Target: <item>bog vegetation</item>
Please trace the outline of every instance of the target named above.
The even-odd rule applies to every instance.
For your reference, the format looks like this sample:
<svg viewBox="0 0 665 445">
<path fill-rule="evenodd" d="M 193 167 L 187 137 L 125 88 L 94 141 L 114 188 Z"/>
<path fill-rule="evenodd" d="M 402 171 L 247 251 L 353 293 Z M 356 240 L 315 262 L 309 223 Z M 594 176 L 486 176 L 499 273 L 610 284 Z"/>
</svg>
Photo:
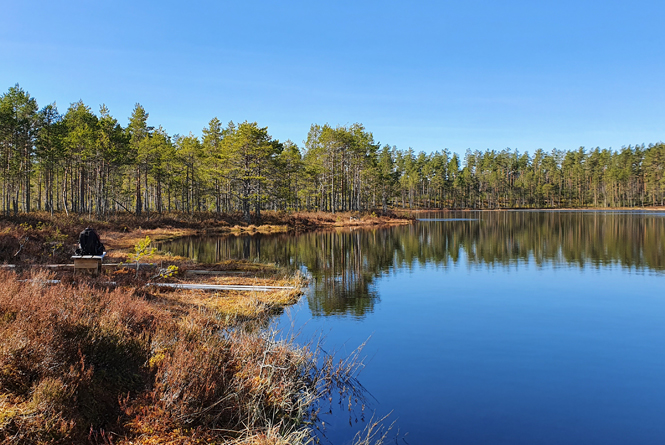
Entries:
<svg viewBox="0 0 665 445">
<path fill-rule="evenodd" d="M 25 444 L 85 443 L 104 444 L 183 444 L 224 443 L 247 444 L 310 444 L 320 423 L 318 413 L 332 393 L 363 402 L 364 394 L 355 377 L 362 363 L 357 352 L 340 361 L 322 353 L 316 344 L 296 346 L 293 338 L 280 339 L 267 325 L 269 315 L 277 308 L 294 302 L 294 290 L 270 294 L 212 296 L 206 293 L 161 291 L 136 284 L 133 271 L 117 271 L 112 278 L 117 286 L 108 287 L 108 277 L 73 282 L 70 278 L 53 285 L 53 273 L 32 269 L 22 275 L 0 270 L 0 376 L 0 443 Z"/>
<path fill-rule="evenodd" d="M 0 205 L 5 214 L 40 210 L 104 215 L 124 210 L 138 215 L 174 211 L 242 212 L 248 223 L 252 214 L 260 219 L 262 210 L 355 211 L 387 207 L 416 208 L 509 208 L 664 205 L 665 195 L 665 145 L 661 143 L 612 149 L 538 150 L 531 154 L 508 149 L 500 151 L 467 151 L 463 159 L 445 149 L 429 154 L 379 144 L 361 123 L 347 126 L 312 125 L 303 146 L 270 137 L 267 128 L 251 122 L 223 124 L 214 117 L 199 137 L 188 135 L 169 135 L 163 127 L 148 125 L 148 112 L 137 103 L 125 127 L 102 105 L 97 114 L 80 100 L 61 113 L 54 103 L 39 108 L 36 100 L 16 84 L 0 97 Z"/>
<path fill-rule="evenodd" d="M 318 428 L 324 427 L 317 413 L 330 410 L 329 397 L 344 397 L 364 404 L 364 392 L 355 377 L 362 366 L 358 353 L 338 361 L 317 346 L 276 332 L 270 328 L 271 317 L 298 300 L 305 282 L 300 274 L 271 265 L 233 260 L 221 261 L 214 265 L 201 265 L 179 257 L 162 254 L 163 267 L 143 264 L 153 253 L 150 238 L 129 235 L 138 242 L 130 254 L 113 253 L 116 260 L 131 261 L 116 268 L 107 266 L 98 278 L 75 276 L 70 269 L 58 267 L 46 273 L 44 263 L 68 262 L 81 222 L 75 215 L 51 220 L 37 220 L 38 211 L 12 218 L 0 217 L 0 262 L 13 264 L 0 272 L 0 444 L 211 444 L 311 444 Z M 196 284 L 281 286 L 270 292 L 178 290 L 146 286 L 147 282 L 184 283 L 191 279 L 193 271 Z M 124 214 L 99 223 L 101 228 L 118 228 L 138 217 Z M 152 224 L 176 223 L 197 225 L 201 222 L 165 219 L 147 221 Z M 380 441 L 383 433 L 371 422 L 366 430 Z M 118 233 L 105 230 L 108 237 Z"/>
</svg>

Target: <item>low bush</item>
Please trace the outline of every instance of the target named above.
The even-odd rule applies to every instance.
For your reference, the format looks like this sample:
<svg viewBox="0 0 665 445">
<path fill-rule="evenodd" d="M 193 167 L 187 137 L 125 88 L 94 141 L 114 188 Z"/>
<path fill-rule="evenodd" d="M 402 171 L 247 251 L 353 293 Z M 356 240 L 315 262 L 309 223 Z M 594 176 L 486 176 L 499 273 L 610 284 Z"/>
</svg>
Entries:
<svg viewBox="0 0 665 445">
<path fill-rule="evenodd" d="M 110 290 L 75 284 L 46 284 L 53 276 L 44 272 L 18 277 L 12 273 L 0 271 L 0 401 L 0 442 L 21 444 L 84 443 L 144 444 L 169 443 L 173 444 L 223 442 L 275 444 L 308 442 L 317 421 L 318 402 L 333 389 L 362 396 L 354 376 L 360 363 L 356 358 L 341 362 L 317 357 L 317 347 L 295 347 L 293 342 L 279 340 L 274 332 L 250 324 L 228 328 L 215 310 L 163 294 L 153 295 L 127 287 Z"/>
</svg>

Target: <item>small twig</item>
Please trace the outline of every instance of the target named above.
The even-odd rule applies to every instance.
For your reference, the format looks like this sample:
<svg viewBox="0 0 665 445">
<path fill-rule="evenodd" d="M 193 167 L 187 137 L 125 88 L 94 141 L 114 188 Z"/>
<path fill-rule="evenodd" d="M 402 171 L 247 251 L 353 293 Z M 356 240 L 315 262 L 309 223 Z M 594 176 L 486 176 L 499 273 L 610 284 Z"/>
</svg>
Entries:
<svg viewBox="0 0 665 445">
<path fill-rule="evenodd" d="M 113 201 L 114 201 L 126 211 L 129 213 L 135 213 L 131 211 L 124 206 L 124 205 L 117 201 L 118 200 L 113 199 Z"/>
<path fill-rule="evenodd" d="M 287 367 L 279 367 L 274 365 L 268 364 L 262 364 L 261 367 L 261 369 L 266 368 L 270 368 L 283 371 L 287 371 L 290 369 Z"/>
</svg>

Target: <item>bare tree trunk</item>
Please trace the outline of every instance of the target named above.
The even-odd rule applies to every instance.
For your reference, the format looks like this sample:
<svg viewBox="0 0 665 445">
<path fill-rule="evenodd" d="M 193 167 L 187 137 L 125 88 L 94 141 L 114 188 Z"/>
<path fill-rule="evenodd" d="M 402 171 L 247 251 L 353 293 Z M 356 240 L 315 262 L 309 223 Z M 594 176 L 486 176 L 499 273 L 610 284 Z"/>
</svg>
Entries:
<svg viewBox="0 0 665 445">
<path fill-rule="evenodd" d="M 140 166 L 137 165 L 136 174 L 136 216 L 140 216 L 142 211 L 141 190 L 141 177 Z"/>
</svg>

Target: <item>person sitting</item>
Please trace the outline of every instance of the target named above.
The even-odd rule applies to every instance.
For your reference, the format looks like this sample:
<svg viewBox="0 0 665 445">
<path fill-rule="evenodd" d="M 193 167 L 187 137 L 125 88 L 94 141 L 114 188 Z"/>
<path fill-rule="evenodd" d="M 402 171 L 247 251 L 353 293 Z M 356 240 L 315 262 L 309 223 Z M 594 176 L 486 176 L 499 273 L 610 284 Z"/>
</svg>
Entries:
<svg viewBox="0 0 665 445">
<path fill-rule="evenodd" d="M 86 255 L 103 256 L 105 252 L 105 248 L 96 232 L 93 228 L 87 227 L 79 235 L 78 247 L 75 253 L 77 255 Z"/>
</svg>

